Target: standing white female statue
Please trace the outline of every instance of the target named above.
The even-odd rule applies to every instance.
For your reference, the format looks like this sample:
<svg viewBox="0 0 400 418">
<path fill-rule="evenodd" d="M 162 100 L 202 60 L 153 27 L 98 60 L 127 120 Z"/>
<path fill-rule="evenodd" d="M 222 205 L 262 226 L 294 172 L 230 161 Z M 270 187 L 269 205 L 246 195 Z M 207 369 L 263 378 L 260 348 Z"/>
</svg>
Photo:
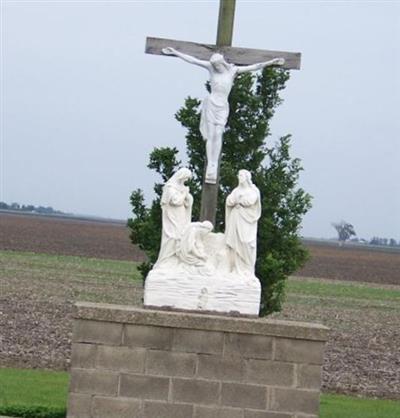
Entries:
<svg viewBox="0 0 400 418">
<path fill-rule="evenodd" d="M 190 170 L 186 168 L 181 168 L 168 180 L 164 186 L 161 199 L 162 217 L 162 236 L 159 256 L 154 268 L 159 268 L 169 262 L 177 261 L 176 256 L 177 248 L 182 232 L 191 221 L 191 215 L 193 198 L 189 192 L 189 187 L 184 183 L 192 177 Z"/>
<path fill-rule="evenodd" d="M 218 163 L 222 145 L 222 138 L 229 114 L 229 110 L 228 97 L 232 88 L 234 80 L 237 75 L 245 72 L 256 71 L 268 66 L 277 65 L 283 65 L 286 61 L 282 58 L 277 58 L 266 62 L 243 66 L 238 66 L 227 63 L 222 55 L 218 53 L 214 53 L 208 61 L 201 60 L 189 55 L 180 52 L 168 46 L 161 51 L 167 55 L 174 55 L 191 64 L 197 65 L 208 70 L 210 74 L 211 93 L 203 100 L 201 112 L 200 130 L 203 138 L 206 142 L 207 168 L 205 182 L 215 184 L 217 180 L 218 170 Z"/>
<path fill-rule="evenodd" d="M 240 170 L 238 176 L 239 184 L 226 199 L 226 226 L 225 237 L 229 255 L 230 271 L 242 275 L 254 275 L 256 256 L 257 232 L 257 222 L 261 215 L 261 210 L 260 193 L 258 189 L 252 182 L 250 172 L 246 170 Z"/>
</svg>

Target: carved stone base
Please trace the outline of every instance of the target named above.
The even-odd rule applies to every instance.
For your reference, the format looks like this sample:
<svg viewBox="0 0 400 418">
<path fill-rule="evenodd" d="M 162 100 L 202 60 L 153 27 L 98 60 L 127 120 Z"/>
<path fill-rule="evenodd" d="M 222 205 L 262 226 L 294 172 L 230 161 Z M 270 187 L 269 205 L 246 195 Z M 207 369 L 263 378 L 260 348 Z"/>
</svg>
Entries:
<svg viewBox="0 0 400 418">
<path fill-rule="evenodd" d="M 259 280 L 253 276 L 245 277 L 236 275 L 232 273 L 217 276 L 213 274 L 208 275 L 203 273 L 184 271 L 178 269 L 165 271 L 157 269 L 150 272 L 145 283 L 144 304 L 148 306 L 167 307 L 186 310 L 211 311 L 228 313 L 233 312 L 250 315 L 259 315 L 261 288 Z"/>
</svg>

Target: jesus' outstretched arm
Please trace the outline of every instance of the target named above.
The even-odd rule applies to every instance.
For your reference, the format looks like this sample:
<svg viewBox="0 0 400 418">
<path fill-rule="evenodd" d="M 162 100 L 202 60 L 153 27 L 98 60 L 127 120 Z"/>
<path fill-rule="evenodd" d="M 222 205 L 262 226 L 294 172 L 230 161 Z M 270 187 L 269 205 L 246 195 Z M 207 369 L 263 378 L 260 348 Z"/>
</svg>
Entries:
<svg viewBox="0 0 400 418">
<path fill-rule="evenodd" d="M 194 57 L 180 52 L 171 47 L 167 47 L 162 49 L 163 54 L 168 55 L 173 55 L 180 58 L 185 61 L 191 64 L 197 65 L 204 68 L 209 69 L 210 69 L 211 64 L 207 61 L 200 60 Z"/>
<path fill-rule="evenodd" d="M 276 58 L 262 63 L 258 63 L 246 66 L 238 66 L 237 69 L 237 73 L 239 74 L 247 72 L 255 71 L 260 70 L 268 66 L 272 66 L 275 65 L 280 66 L 284 65 L 285 61 L 283 58 Z"/>
</svg>

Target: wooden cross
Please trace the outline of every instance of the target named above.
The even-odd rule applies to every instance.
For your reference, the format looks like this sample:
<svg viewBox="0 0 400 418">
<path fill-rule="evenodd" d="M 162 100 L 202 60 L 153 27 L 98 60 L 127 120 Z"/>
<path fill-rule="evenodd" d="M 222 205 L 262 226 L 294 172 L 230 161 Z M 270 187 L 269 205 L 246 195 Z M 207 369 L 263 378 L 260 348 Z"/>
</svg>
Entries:
<svg viewBox="0 0 400 418">
<path fill-rule="evenodd" d="M 285 63 L 281 68 L 290 69 L 300 69 L 301 54 L 292 52 L 264 50 L 232 47 L 232 39 L 235 8 L 235 0 L 220 0 L 217 40 L 216 45 L 203 44 L 167 39 L 147 37 L 145 53 L 167 56 L 161 51 L 165 48 L 171 47 L 181 52 L 192 56 L 202 60 L 209 60 L 213 53 L 218 52 L 222 54 L 229 63 L 240 65 L 248 65 L 256 63 L 263 62 L 279 57 L 285 59 Z M 200 218 L 201 221 L 208 220 L 214 225 L 216 216 L 218 189 L 220 184 L 211 184 L 203 181 Z"/>
</svg>

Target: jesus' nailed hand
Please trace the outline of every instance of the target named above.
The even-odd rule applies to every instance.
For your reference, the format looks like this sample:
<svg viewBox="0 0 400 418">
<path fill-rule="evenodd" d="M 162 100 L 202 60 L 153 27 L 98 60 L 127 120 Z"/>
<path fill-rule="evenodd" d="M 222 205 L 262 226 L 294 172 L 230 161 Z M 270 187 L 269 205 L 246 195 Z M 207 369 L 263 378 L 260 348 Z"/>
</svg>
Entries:
<svg viewBox="0 0 400 418">
<path fill-rule="evenodd" d="M 229 111 L 228 97 L 232 88 L 234 80 L 237 75 L 242 73 L 260 70 L 268 66 L 282 66 L 286 61 L 282 58 L 276 58 L 269 61 L 243 66 L 238 66 L 227 63 L 221 54 L 215 53 L 210 57 L 209 61 L 201 60 L 189 55 L 180 52 L 170 47 L 162 49 L 163 53 L 167 55 L 173 55 L 191 64 L 197 65 L 208 70 L 210 74 L 210 78 L 211 92 L 202 102 L 200 126 L 200 131 L 203 138 L 206 142 L 206 148 L 207 164 L 205 180 L 206 183 L 215 184 L 217 181 L 219 156 L 221 152 L 223 132 L 227 122 Z"/>
</svg>

